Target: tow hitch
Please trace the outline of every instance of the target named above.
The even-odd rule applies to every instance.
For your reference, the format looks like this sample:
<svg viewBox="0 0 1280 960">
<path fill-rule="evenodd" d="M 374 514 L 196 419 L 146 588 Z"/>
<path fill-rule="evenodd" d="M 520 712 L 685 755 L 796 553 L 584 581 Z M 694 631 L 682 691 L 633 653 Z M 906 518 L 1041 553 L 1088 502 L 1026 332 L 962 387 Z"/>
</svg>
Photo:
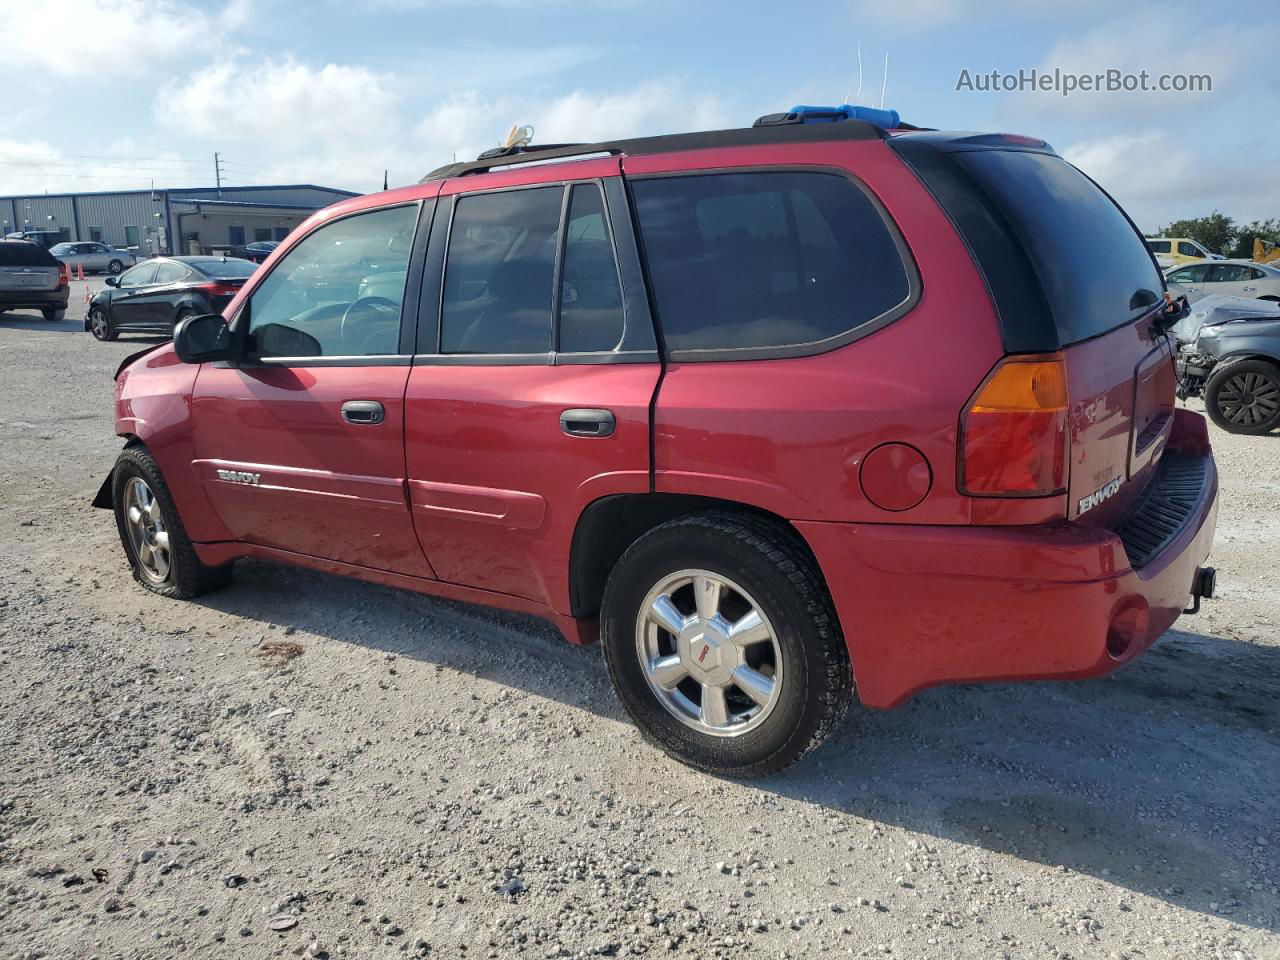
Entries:
<svg viewBox="0 0 1280 960">
<path fill-rule="evenodd" d="M 1201 599 L 1213 599 L 1216 582 L 1216 569 L 1211 567 L 1197 569 L 1193 582 L 1191 591 L 1192 605 L 1184 610 L 1183 614 L 1195 614 L 1199 612 Z"/>
</svg>

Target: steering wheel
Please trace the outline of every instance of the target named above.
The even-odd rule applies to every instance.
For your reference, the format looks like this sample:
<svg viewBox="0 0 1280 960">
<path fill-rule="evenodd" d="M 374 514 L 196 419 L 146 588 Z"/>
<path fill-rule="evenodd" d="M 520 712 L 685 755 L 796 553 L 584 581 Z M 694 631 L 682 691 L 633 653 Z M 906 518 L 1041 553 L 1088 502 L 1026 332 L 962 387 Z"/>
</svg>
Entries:
<svg viewBox="0 0 1280 960">
<path fill-rule="evenodd" d="M 339 337 L 345 348 L 348 341 L 348 323 L 352 323 L 350 334 L 354 336 L 360 336 L 361 314 L 367 314 L 370 321 L 374 321 L 375 327 L 381 327 L 376 321 L 381 319 L 393 324 L 398 333 L 401 308 L 401 304 L 388 298 L 377 296 L 365 296 L 357 299 L 346 308 L 340 321 Z M 362 351 L 374 340 L 385 335 L 384 329 L 367 330 L 361 345 Z M 377 351 L 395 353 L 399 344 L 393 342 L 390 351 Z"/>
</svg>

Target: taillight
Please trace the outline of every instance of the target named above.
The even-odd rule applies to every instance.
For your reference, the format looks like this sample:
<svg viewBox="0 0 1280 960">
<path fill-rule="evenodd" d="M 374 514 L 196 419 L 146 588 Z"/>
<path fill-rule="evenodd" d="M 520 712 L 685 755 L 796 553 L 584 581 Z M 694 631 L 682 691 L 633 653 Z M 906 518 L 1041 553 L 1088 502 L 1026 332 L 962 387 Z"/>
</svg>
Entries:
<svg viewBox="0 0 1280 960">
<path fill-rule="evenodd" d="M 210 284 L 203 284 L 195 286 L 194 289 L 198 290 L 209 296 L 234 296 L 239 290 L 239 285 L 229 284 L 212 283 Z"/>
<path fill-rule="evenodd" d="M 65 263 L 59 263 L 58 287 L 69 287 L 71 280 L 71 270 L 69 265 Z"/>
<path fill-rule="evenodd" d="M 1008 358 L 1002 361 L 981 386 L 963 417 L 959 485 L 964 493 L 988 496 L 1045 496 L 1066 491 L 1068 408 L 1065 365 L 1061 358 Z"/>
</svg>

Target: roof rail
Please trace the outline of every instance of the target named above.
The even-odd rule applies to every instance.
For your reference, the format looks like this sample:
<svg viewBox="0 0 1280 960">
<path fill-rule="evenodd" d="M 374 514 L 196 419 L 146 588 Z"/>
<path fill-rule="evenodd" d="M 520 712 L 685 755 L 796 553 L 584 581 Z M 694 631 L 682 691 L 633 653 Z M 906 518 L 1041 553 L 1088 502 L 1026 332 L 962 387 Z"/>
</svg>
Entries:
<svg viewBox="0 0 1280 960">
<path fill-rule="evenodd" d="M 448 164 L 428 173 L 420 183 L 487 171 L 499 167 L 602 153 L 631 156 L 713 148 L 841 140 L 877 140 L 885 137 L 885 129 L 873 123 L 852 119 L 840 123 L 776 125 L 668 135 L 593 143 L 540 145 L 489 150 L 481 154 L 475 161 Z"/>
</svg>

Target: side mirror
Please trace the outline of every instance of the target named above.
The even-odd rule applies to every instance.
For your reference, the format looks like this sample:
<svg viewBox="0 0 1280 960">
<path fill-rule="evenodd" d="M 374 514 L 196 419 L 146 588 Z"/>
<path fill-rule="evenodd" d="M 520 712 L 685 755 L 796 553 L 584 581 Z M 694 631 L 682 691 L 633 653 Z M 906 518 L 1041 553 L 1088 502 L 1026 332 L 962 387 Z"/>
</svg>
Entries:
<svg viewBox="0 0 1280 960">
<path fill-rule="evenodd" d="M 118 287 L 119 283 L 119 278 L 116 276 L 108 276 L 104 282 L 109 286 L 114 287 Z"/>
<path fill-rule="evenodd" d="M 220 314 L 206 314 L 188 318 L 179 323 L 175 329 L 173 339 L 175 350 L 179 359 L 185 363 L 199 363 L 234 359 L 237 353 L 235 340 L 225 318 Z"/>
<path fill-rule="evenodd" d="M 305 332 L 283 324 L 269 323 L 256 328 L 251 335 L 253 353 L 259 358 L 286 357 L 311 357 L 322 356 L 322 346 L 316 338 Z"/>
</svg>

